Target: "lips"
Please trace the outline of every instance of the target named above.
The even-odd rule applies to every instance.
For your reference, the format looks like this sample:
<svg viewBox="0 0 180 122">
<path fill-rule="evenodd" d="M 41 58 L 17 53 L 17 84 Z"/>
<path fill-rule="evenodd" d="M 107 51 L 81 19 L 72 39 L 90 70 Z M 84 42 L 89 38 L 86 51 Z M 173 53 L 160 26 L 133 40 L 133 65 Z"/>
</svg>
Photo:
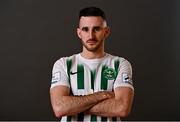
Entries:
<svg viewBox="0 0 180 122">
<path fill-rule="evenodd" d="M 92 44 L 94 44 L 98 41 L 94 39 L 90 39 L 92 40 L 88 40 L 87 43 Z"/>
</svg>

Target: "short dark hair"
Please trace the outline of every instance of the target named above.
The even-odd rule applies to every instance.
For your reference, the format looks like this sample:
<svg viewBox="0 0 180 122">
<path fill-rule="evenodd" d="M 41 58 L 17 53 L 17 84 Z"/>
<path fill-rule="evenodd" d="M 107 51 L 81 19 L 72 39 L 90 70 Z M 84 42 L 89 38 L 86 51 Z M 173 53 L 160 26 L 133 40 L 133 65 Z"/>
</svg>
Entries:
<svg viewBox="0 0 180 122">
<path fill-rule="evenodd" d="M 79 15 L 79 19 L 83 16 L 99 16 L 103 18 L 105 20 L 106 20 L 106 16 L 104 12 L 104 11 L 99 8 L 95 7 L 86 7 L 88 8 L 84 8 L 80 10 Z"/>
</svg>

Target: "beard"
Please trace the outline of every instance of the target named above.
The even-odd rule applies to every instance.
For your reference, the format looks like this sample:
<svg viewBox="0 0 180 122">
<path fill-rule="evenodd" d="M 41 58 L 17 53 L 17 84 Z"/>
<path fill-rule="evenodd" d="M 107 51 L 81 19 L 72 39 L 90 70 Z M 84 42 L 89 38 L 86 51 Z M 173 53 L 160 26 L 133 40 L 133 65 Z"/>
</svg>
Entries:
<svg viewBox="0 0 180 122">
<path fill-rule="evenodd" d="M 81 41 L 83 45 L 88 51 L 92 52 L 96 52 L 102 45 L 102 43 L 105 41 L 101 40 L 99 41 L 95 39 L 90 39 L 85 42 L 81 40 Z"/>
</svg>

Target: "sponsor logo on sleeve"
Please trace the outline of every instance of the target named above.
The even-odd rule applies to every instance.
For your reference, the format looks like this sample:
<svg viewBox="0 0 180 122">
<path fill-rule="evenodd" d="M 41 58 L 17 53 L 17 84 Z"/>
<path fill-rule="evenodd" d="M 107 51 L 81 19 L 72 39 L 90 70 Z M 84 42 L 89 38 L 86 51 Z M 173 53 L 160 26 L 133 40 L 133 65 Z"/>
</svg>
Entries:
<svg viewBox="0 0 180 122">
<path fill-rule="evenodd" d="M 52 84 L 57 82 L 60 81 L 61 77 L 61 72 L 55 72 L 52 77 L 52 81 L 51 82 Z"/>
<path fill-rule="evenodd" d="M 132 85 L 132 82 L 130 78 L 127 73 L 122 73 L 122 79 L 123 83 L 127 83 Z"/>
</svg>

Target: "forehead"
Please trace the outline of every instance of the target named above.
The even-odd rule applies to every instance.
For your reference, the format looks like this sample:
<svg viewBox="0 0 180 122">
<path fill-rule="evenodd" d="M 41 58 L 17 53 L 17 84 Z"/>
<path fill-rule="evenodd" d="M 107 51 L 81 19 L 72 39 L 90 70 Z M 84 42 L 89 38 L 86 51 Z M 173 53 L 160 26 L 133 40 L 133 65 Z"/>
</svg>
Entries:
<svg viewBox="0 0 180 122">
<path fill-rule="evenodd" d="M 90 16 L 86 17 L 82 16 L 80 19 L 79 23 L 79 27 L 87 27 L 102 26 L 106 26 L 106 21 L 104 21 L 102 17 L 98 16 L 97 17 L 95 16 Z"/>
</svg>

